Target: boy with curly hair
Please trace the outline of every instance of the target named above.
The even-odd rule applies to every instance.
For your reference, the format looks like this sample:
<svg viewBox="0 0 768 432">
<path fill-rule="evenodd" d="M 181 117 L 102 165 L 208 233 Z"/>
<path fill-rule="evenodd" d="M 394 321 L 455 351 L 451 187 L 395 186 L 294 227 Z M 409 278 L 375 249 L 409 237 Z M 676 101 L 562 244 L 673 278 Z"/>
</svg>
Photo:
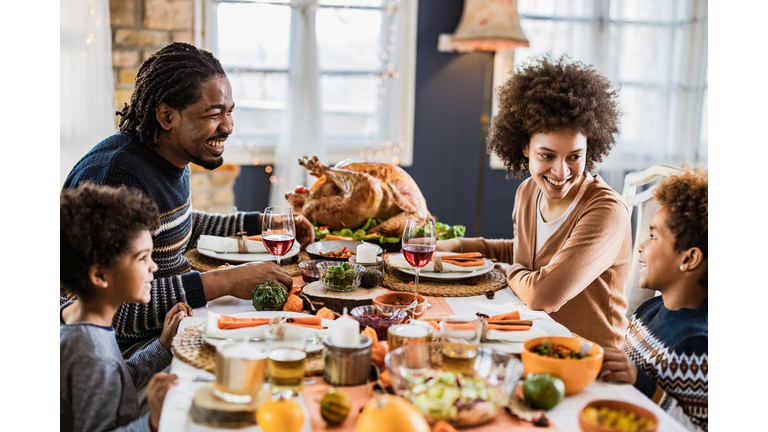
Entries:
<svg viewBox="0 0 768 432">
<path fill-rule="evenodd" d="M 639 306 L 631 318 L 623 350 L 610 347 L 606 348 L 602 370 L 611 371 L 603 376 L 603 380 L 625 382 L 633 385 L 692 430 L 708 430 L 708 192 L 708 173 L 689 171 L 660 181 L 655 193 L 656 200 L 662 206 L 651 219 L 649 237 L 639 246 L 640 286 L 646 289 L 658 291 L 662 294 L 648 300 Z"/>
<path fill-rule="evenodd" d="M 509 287 L 530 309 L 546 311 L 553 319 L 579 335 L 604 346 L 621 346 L 627 325 L 625 287 L 628 281 L 632 247 L 630 219 L 625 201 L 599 176 L 589 172 L 611 149 L 619 130 L 618 94 L 607 79 L 592 67 L 563 56 L 559 59 L 548 54 L 535 58 L 518 68 L 510 79 L 497 90 L 499 113 L 493 118 L 488 146 L 506 166 L 508 175 L 532 174 L 517 189 L 513 214 L 514 240 L 493 240 L 465 238 L 438 242 L 438 250 L 467 252 L 478 251 L 503 263 Z"/>
<path fill-rule="evenodd" d="M 112 322 L 117 309 L 124 303 L 147 303 L 151 300 L 153 273 L 158 269 L 151 256 L 153 246 L 150 231 L 158 228 L 159 217 L 156 205 L 139 191 L 124 186 L 116 188 L 85 183 L 78 188 L 62 191 L 60 201 L 60 280 L 63 292 L 77 296 L 77 300 L 62 305 L 60 311 L 60 430 L 65 431 L 105 431 L 109 430 L 156 431 L 165 394 L 178 380 L 174 374 L 158 373 L 170 365 L 172 356 L 169 350 L 180 320 L 193 312 L 188 305 L 179 302 L 166 314 L 161 336 L 125 361 L 118 347 Z M 145 385 L 149 412 L 140 417 L 137 390 Z"/>
</svg>

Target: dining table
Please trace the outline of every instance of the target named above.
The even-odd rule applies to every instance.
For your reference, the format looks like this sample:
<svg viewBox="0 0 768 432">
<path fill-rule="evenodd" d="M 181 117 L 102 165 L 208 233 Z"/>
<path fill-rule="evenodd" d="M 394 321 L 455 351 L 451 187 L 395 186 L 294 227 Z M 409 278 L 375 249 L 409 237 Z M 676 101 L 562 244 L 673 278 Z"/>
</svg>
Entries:
<svg viewBox="0 0 768 432">
<path fill-rule="evenodd" d="M 578 417 L 581 410 L 587 403 L 594 400 L 607 399 L 626 401 L 644 408 L 655 414 L 659 421 L 658 431 L 664 432 L 687 431 L 685 427 L 632 385 L 628 384 L 602 381 L 599 377 L 580 392 L 565 397 L 558 405 L 545 413 L 553 429 L 565 432 L 580 431 Z M 433 304 L 425 316 L 430 318 L 430 309 L 443 316 L 450 314 L 483 313 L 490 316 L 517 310 L 526 319 L 535 318 L 536 326 L 544 329 L 549 336 L 573 336 L 570 330 L 555 321 L 544 311 L 531 310 L 508 286 L 495 292 L 493 298 L 483 295 L 463 297 L 426 297 Z M 189 413 L 193 396 L 199 388 L 210 383 L 203 380 L 215 377 L 201 368 L 190 365 L 174 355 L 169 371 L 178 376 L 180 382 L 169 390 L 165 398 L 159 424 L 159 431 L 196 431 L 231 430 L 213 428 L 197 424 L 190 420 Z M 243 300 L 229 295 L 210 301 L 203 307 L 193 309 L 193 314 L 183 319 L 179 325 L 178 334 L 188 327 L 205 321 L 209 312 L 224 315 L 231 315 L 246 312 L 255 312 L 251 300 Z M 300 432 L 352 430 L 358 413 L 351 412 L 345 422 L 346 429 L 328 426 L 312 421 L 308 406 L 317 409 L 317 403 L 306 400 L 307 395 L 318 393 L 311 391 L 313 386 L 327 386 L 319 375 L 306 378 L 314 384 L 305 384 L 305 388 L 298 400 L 304 412 L 304 423 Z M 495 420 L 489 424 L 461 430 L 482 432 L 500 430 Z M 512 353 L 519 353 L 522 349 L 522 343 L 504 342 L 505 348 Z M 236 429 L 243 432 L 254 432 L 263 430 L 257 425 Z M 304 285 L 301 275 L 293 277 L 295 287 Z M 512 416 L 508 412 L 501 411 L 501 416 Z"/>
</svg>

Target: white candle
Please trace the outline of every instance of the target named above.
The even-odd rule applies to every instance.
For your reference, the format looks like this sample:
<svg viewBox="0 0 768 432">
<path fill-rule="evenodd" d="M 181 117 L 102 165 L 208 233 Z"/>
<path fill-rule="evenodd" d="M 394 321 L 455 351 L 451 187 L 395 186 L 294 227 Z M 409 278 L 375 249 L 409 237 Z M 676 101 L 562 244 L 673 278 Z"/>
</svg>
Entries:
<svg viewBox="0 0 768 432">
<path fill-rule="evenodd" d="M 343 316 L 333 321 L 331 329 L 331 341 L 333 346 L 350 348 L 360 346 L 360 337 L 359 322 L 347 316 Z"/>
<path fill-rule="evenodd" d="M 357 246 L 356 255 L 356 263 L 376 263 L 376 247 L 368 243 L 364 243 Z"/>
</svg>

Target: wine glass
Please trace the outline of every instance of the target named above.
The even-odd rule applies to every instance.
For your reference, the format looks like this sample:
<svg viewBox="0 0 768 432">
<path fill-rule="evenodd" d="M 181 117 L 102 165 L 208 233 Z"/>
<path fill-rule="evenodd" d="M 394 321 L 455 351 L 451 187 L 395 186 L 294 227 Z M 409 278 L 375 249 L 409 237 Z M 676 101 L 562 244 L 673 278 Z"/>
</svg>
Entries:
<svg viewBox="0 0 768 432">
<path fill-rule="evenodd" d="M 291 207 L 267 207 L 263 215 L 262 230 L 262 240 L 264 245 L 271 255 L 275 257 L 278 265 L 280 265 L 281 257 L 287 254 L 290 250 L 295 240 L 295 226 L 294 219 Z"/>
<path fill-rule="evenodd" d="M 404 257 L 415 270 L 415 291 L 414 302 L 417 302 L 419 272 L 421 268 L 430 262 L 436 248 L 436 239 L 437 235 L 435 222 L 432 218 L 428 217 L 411 216 L 406 219 L 402 240 Z"/>
</svg>

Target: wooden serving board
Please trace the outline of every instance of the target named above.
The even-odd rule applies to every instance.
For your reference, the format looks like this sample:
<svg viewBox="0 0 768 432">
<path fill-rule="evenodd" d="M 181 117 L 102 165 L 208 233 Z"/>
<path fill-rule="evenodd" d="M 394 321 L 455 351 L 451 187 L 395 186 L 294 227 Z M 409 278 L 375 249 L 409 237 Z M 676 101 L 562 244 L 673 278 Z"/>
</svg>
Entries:
<svg viewBox="0 0 768 432">
<path fill-rule="evenodd" d="M 263 386 L 256 399 L 250 403 L 244 404 L 236 404 L 223 401 L 214 396 L 213 391 L 213 384 L 209 384 L 202 387 L 196 391 L 193 397 L 193 401 L 188 416 L 191 421 L 198 424 L 213 428 L 240 428 L 250 426 L 256 424 L 256 413 L 260 405 L 270 397 L 270 392 L 268 386 Z"/>
<path fill-rule="evenodd" d="M 381 287 L 369 288 L 358 288 L 354 290 L 345 292 L 340 292 L 324 289 L 320 281 L 316 281 L 308 284 L 303 287 L 302 293 L 307 296 L 316 309 L 325 307 L 337 313 L 342 314 L 345 307 L 350 311 L 355 307 L 373 304 L 373 298 L 381 294 L 389 292 L 386 288 Z"/>
</svg>

